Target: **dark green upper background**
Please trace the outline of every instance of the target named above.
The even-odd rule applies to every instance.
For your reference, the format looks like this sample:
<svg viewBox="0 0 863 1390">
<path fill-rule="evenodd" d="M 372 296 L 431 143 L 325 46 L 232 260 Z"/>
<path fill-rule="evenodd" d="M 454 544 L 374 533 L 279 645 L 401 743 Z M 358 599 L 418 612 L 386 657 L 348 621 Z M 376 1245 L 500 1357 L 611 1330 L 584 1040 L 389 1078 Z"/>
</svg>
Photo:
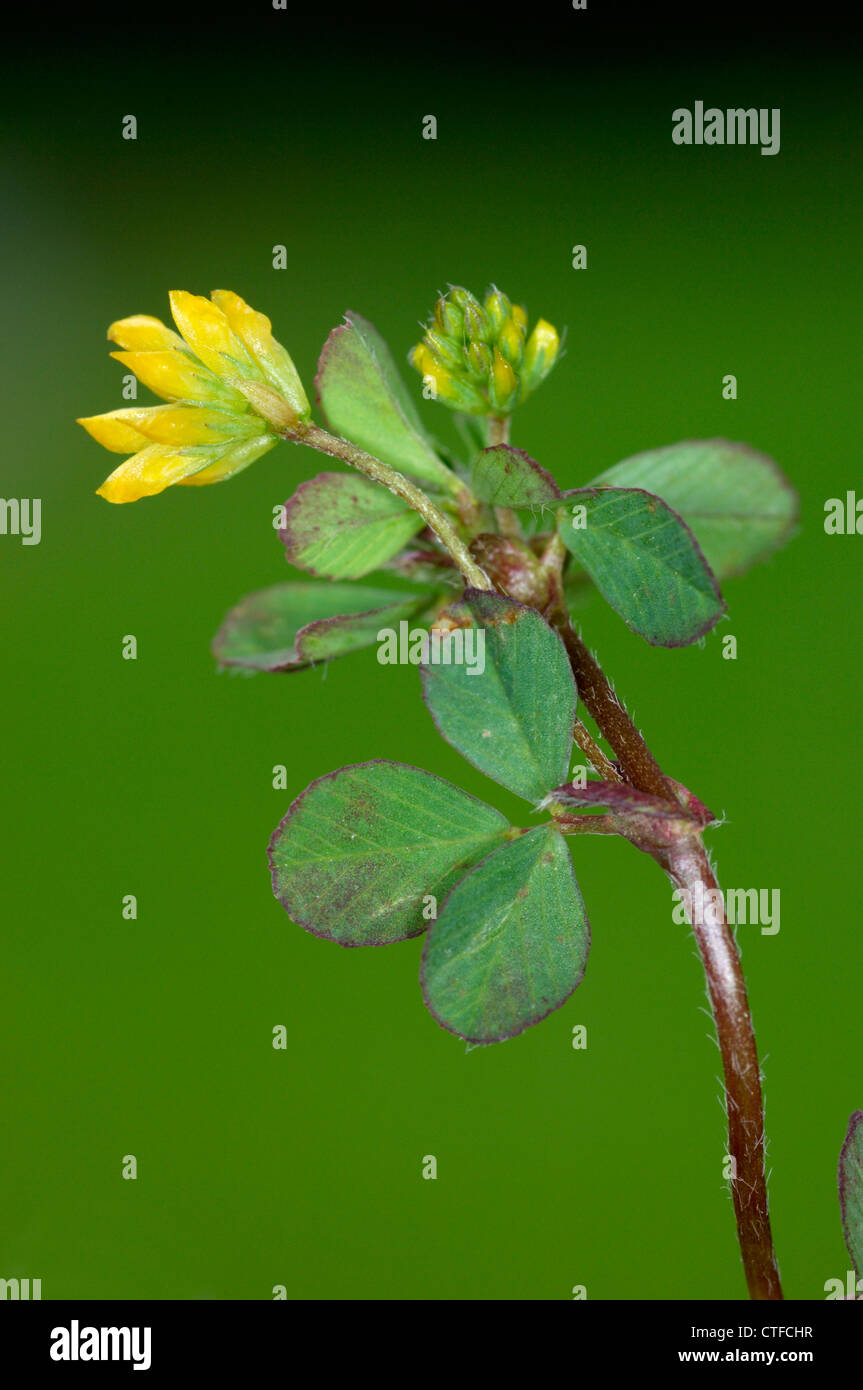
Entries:
<svg viewBox="0 0 863 1390">
<path fill-rule="evenodd" d="M 775 1239 L 788 1297 L 815 1298 L 848 1268 L 837 1211 L 836 1164 L 849 1113 L 863 1103 L 858 827 L 861 538 L 824 535 L 824 500 L 860 487 L 860 88 L 853 50 L 818 45 L 679 46 L 621 28 L 617 48 L 594 42 L 590 11 L 531 11 L 536 38 L 498 33 L 485 49 L 444 30 L 310 29 L 273 10 L 214 29 L 199 6 L 185 26 L 54 30 L 7 53 L 2 375 L 3 495 L 44 499 L 41 545 L 2 535 L 5 788 L 0 1277 L 41 1277 L 44 1297 L 265 1298 L 281 1283 L 293 1299 L 567 1299 L 583 1283 L 590 1299 L 743 1297 L 745 1289 L 724 1182 L 720 1066 L 690 933 L 671 923 L 671 890 L 648 858 L 612 839 L 575 842 L 575 863 L 594 932 L 585 981 L 562 1010 L 512 1043 L 469 1052 L 425 1012 L 417 982 L 421 942 L 347 952 L 295 928 L 270 894 L 265 843 L 295 795 L 338 765 L 383 756 L 425 767 L 522 818 L 515 800 L 471 769 L 436 735 L 412 667 L 379 666 L 372 650 L 310 673 L 249 679 L 217 675 L 208 644 L 226 609 L 246 592 L 288 578 L 271 511 L 320 466 L 314 454 L 284 444 L 232 483 L 112 508 L 93 493 L 116 462 L 72 421 L 124 404 L 104 333 L 111 319 L 137 312 L 168 316 L 167 290 L 232 288 L 268 314 L 310 386 L 320 345 L 347 308 L 371 318 L 402 361 L 440 289 L 452 280 L 482 292 L 490 280 L 568 332 L 566 357 L 514 421 L 514 438 L 571 488 L 636 451 L 720 433 L 774 455 L 801 492 L 801 533 L 782 554 L 726 588 L 730 618 L 693 649 L 649 649 L 598 599 L 583 612 L 583 628 L 665 768 L 728 820 L 709 836 L 725 887 L 781 889 L 781 932 L 739 931 L 764 1068 Z M 671 110 L 694 103 L 781 108 L 782 152 L 672 145 Z M 421 401 L 424 421 L 452 441 L 444 410 Z M 587 244 L 588 270 L 571 270 L 572 244 Z M 272 790 L 273 765 L 287 764 L 289 791 Z M 423 115 L 438 116 L 438 141 L 421 140 Z M 138 895 L 138 921 L 122 920 L 121 898 Z M 138 661 L 121 660 L 123 635 L 138 637 Z M 138 1182 L 120 1178 L 125 1154 L 138 1157 Z M 724 374 L 738 376 L 739 400 L 722 400 Z M 572 1051 L 573 1025 L 587 1025 L 588 1050 Z M 138 116 L 138 142 L 120 138 L 127 113 Z M 271 269 L 275 243 L 288 246 L 288 270 Z M 725 634 L 738 637 L 738 661 L 721 659 Z M 287 1051 L 272 1050 L 274 1025 L 287 1027 Z M 420 1177 L 428 1154 L 438 1157 L 438 1181 Z"/>
</svg>

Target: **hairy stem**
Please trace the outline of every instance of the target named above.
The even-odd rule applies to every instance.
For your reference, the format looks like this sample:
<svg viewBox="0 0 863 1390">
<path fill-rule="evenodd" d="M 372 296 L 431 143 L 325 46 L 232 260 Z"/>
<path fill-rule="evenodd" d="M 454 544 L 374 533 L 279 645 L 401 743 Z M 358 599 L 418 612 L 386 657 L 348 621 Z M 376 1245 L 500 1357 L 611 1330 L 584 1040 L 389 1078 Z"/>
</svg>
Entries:
<svg viewBox="0 0 863 1390">
<path fill-rule="evenodd" d="M 783 1298 L 772 1242 L 764 1165 L 764 1118 L 758 1055 L 739 954 L 726 919 L 724 903 L 700 836 L 694 831 L 664 844 L 640 843 L 667 872 L 677 887 L 688 891 L 693 907 L 693 928 L 705 972 L 723 1065 L 728 1126 L 728 1154 L 734 1164 L 732 1190 L 737 1232 L 750 1297 L 754 1300 L 779 1300 Z M 673 794 L 656 760 L 617 697 L 605 674 L 574 629 L 559 594 L 547 616 L 561 636 L 569 656 L 579 695 L 614 751 L 629 782 L 640 790 L 674 800 Z M 605 833 L 605 827 L 595 826 L 594 833 Z"/>
<path fill-rule="evenodd" d="M 617 783 L 622 781 L 621 775 L 616 767 L 608 758 L 592 737 L 588 730 L 580 720 L 576 717 L 573 728 L 573 739 L 580 749 L 586 756 L 596 772 L 606 781 Z"/>
<path fill-rule="evenodd" d="M 638 789 L 666 799 L 674 799 L 661 769 L 593 656 L 575 631 L 565 610 L 561 608 L 549 618 L 560 635 L 569 656 L 579 696 L 614 751 L 628 781 Z"/>
<path fill-rule="evenodd" d="M 449 520 L 422 490 L 396 470 L 348 441 L 337 437 L 317 426 L 310 425 L 301 433 L 288 432 L 285 437 L 306 445 L 353 466 L 370 478 L 382 484 L 420 514 L 459 569 L 470 587 L 482 590 L 491 590 L 493 586 L 484 571 L 476 563 Z"/>
<path fill-rule="evenodd" d="M 750 1297 L 754 1300 L 780 1300 L 783 1296 L 772 1244 L 764 1163 L 764 1124 L 760 1071 L 756 1044 L 738 950 L 727 922 L 723 901 L 700 836 L 692 835 L 667 852 L 666 870 L 676 887 L 687 892 L 694 934 L 705 971 L 723 1064 L 728 1128 L 728 1155 L 733 1161 L 732 1192 L 738 1235 Z"/>
</svg>

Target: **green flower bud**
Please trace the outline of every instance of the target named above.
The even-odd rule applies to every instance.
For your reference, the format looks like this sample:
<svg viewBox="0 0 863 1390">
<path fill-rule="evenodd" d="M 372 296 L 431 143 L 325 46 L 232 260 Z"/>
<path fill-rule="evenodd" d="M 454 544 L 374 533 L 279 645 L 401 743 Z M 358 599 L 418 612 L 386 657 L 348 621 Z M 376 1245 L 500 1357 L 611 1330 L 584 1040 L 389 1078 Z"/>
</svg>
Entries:
<svg viewBox="0 0 863 1390">
<path fill-rule="evenodd" d="M 452 286 L 447 297 L 450 303 L 459 309 L 463 314 L 467 311 L 468 307 L 480 308 L 479 302 L 471 292 L 460 286 Z"/>
<path fill-rule="evenodd" d="M 512 304 L 506 295 L 492 287 L 487 294 L 484 303 L 486 313 L 492 325 L 494 335 L 498 335 L 506 320 L 512 316 Z"/>
<path fill-rule="evenodd" d="M 472 414 L 507 416 L 547 375 L 558 356 L 560 344 L 556 329 L 541 319 L 526 342 L 527 314 L 523 307 L 515 304 L 493 285 L 486 294 L 484 306 L 465 288 L 453 285 L 447 295 L 439 297 L 422 341 L 409 353 L 409 361 L 433 387 L 436 398 L 455 409 Z"/>
<path fill-rule="evenodd" d="M 485 344 L 492 342 L 493 334 L 491 322 L 480 305 L 475 300 L 465 308 L 465 336 L 468 341 L 475 341 Z"/>
<path fill-rule="evenodd" d="M 442 296 L 436 303 L 434 314 L 434 319 L 441 334 L 455 340 L 462 340 L 464 331 L 464 314 L 462 309 L 448 297 Z"/>
<path fill-rule="evenodd" d="M 536 324 L 525 347 L 522 387 L 522 398 L 536 387 L 550 371 L 558 357 L 560 341 L 556 328 L 541 318 Z"/>
<path fill-rule="evenodd" d="M 497 344 L 502 355 L 507 362 L 516 369 L 520 366 L 523 356 L 523 331 L 511 317 L 504 322 L 498 335 Z"/>
<path fill-rule="evenodd" d="M 499 349 L 495 348 L 493 368 L 489 388 L 489 396 L 497 412 L 505 412 L 510 410 L 517 400 L 519 385 L 518 379 L 512 367 L 501 354 Z"/>
<path fill-rule="evenodd" d="M 434 329 L 428 329 L 424 337 L 424 342 L 428 349 L 440 362 L 446 368 L 464 369 L 464 352 L 462 348 L 454 345 L 453 341 Z"/>
<path fill-rule="evenodd" d="M 485 384 L 489 378 L 493 365 L 493 351 L 488 345 L 478 342 L 472 341 L 467 350 L 467 364 L 470 375 L 477 381 Z"/>
<path fill-rule="evenodd" d="M 468 413 L 485 413 L 485 404 L 482 396 L 465 374 L 459 375 L 448 370 L 423 342 L 413 347 L 408 356 L 408 360 L 421 374 L 425 383 L 429 384 L 436 398 L 456 409 Z"/>
</svg>

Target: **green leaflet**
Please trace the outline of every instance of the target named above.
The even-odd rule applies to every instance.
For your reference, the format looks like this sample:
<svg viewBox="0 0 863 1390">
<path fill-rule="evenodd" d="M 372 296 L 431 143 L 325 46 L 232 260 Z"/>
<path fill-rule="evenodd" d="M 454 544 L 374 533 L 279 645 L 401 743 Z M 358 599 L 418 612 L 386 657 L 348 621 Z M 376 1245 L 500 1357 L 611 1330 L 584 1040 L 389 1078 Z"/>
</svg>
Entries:
<svg viewBox="0 0 863 1390">
<path fill-rule="evenodd" d="M 536 611 L 497 595 L 468 589 L 463 599 L 446 610 L 456 620 L 475 630 L 464 638 L 482 644 L 485 668 L 479 671 L 479 647 L 474 645 L 474 664 L 426 664 L 421 667 L 425 699 L 440 734 L 479 770 L 534 804 L 565 779 L 568 770 L 577 697 L 570 664 L 561 640 Z"/>
<path fill-rule="evenodd" d="M 382 566 L 400 551 L 407 541 L 425 526 L 425 521 L 383 486 L 354 473 L 323 473 L 301 484 L 285 507 L 285 523 L 279 532 L 290 563 L 313 574 L 334 579 L 358 579 Z"/>
<path fill-rule="evenodd" d="M 314 782 L 293 804 L 271 839 L 269 853 L 274 894 L 293 920 L 313 933 L 347 946 L 380 945 L 415 936 L 428 927 L 430 918 L 423 916 L 424 898 L 431 894 L 440 902 L 462 875 L 501 842 L 509 829 L 506 819 L 494 809 L 438 777 L 411 766 L 383 760 L 345 767 Z"/>
<path fill-rule="evenodd" d="M 496 445 L 481 451 L 473 460 L 470 476 L 470 487 L 477 497 L 488 504 L 512 508 L 526 508 L 552 505 L 561 495 L 560 490 L 551 475 L 525 452 L 507 445 Z"/>
<path fill-rule="evenodd" d="M 410 396 L 398 372 L 388 347 L 372 325 L 357 314 L 348 313 L 346 325 L 334 328 L 322 349 L 316 380 L 318 397 L 331 430 L 411 477 L 447 490 L 456 485 L 455 477 L 438 458 L 430 439 L 423 429 Z"/>
<path fill-rule="evenodd" d="M 500 847 L 475 868 L 453 889 L 428 937 L 423 953 L 422 986 L 428 1007 L 443 1026 L 472 1042 L 489 1043 L 509 1038 L 542 1019 L 567 999 L 583 977 L 590 940 L 589 926 L 566 843 L 556 827 L 545 824 Z"/>
<path fill-rule="evenodd" d="M 842 1223 L 846 1244 L 858 1278 L 863 1278 L 863 1111 L 859 1110 L 852 1115 L 840 1155 L 839 1170 L 839 1192 Z"/>
<path fill-rule="evenodd" d="M 652 645 L 677 646 L 693 642 L 713 626 L 725 608 L 716 581 L 688 527 L 663 499 L 639 489 L 594 487 L 567 492 L 558 516 L 558 530 L 566 546 L 590 575 L 600 592 L 630 627 Z"/>
<path fill-rule="evenodd" d="M 789 538 L 797 519 L 796 493 L 773 460 L 748 446 L 719 439 L 687 441 L 643 453 L 616 464 L 592 481 L 596 484 L 643 488 L 663 498 L 690 526 L 718 580 L 740 573 L 765 558 Z"/>
<path fill-rule="evenodd" d="M 302 583 L 280 584 L 248 595 L 227 614 L 211 646 L 221 668 L 236 667 L 252 672 L 298 669 L 373 644 L 381 627 L 389 627 L 415 616 L 430 606 L 431 595 L 360 586 L 352 584 Z"/>
</svg>

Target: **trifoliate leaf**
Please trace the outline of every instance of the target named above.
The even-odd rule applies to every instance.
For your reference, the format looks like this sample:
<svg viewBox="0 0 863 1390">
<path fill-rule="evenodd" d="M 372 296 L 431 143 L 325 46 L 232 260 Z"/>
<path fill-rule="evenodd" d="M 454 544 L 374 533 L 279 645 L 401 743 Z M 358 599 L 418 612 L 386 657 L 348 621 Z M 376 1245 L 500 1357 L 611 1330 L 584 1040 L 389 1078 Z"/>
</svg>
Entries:
<svg viewBox="0 0 863 1390">
<path fill-rule="evenodd" d="M 510 827 L 501 813 L 438 777 L 411 766 L 382 760 L 345 767 L 312 783 L 293 804 L 271 839 L 269 851 L 274 894 L 294 921 L 313 933 L 347 946 L 380 945 L 412 937 L 426 929 L 432 919 L 430 897 L 438 904 L 465 872 L 502 842 Z"/>
</svg>

